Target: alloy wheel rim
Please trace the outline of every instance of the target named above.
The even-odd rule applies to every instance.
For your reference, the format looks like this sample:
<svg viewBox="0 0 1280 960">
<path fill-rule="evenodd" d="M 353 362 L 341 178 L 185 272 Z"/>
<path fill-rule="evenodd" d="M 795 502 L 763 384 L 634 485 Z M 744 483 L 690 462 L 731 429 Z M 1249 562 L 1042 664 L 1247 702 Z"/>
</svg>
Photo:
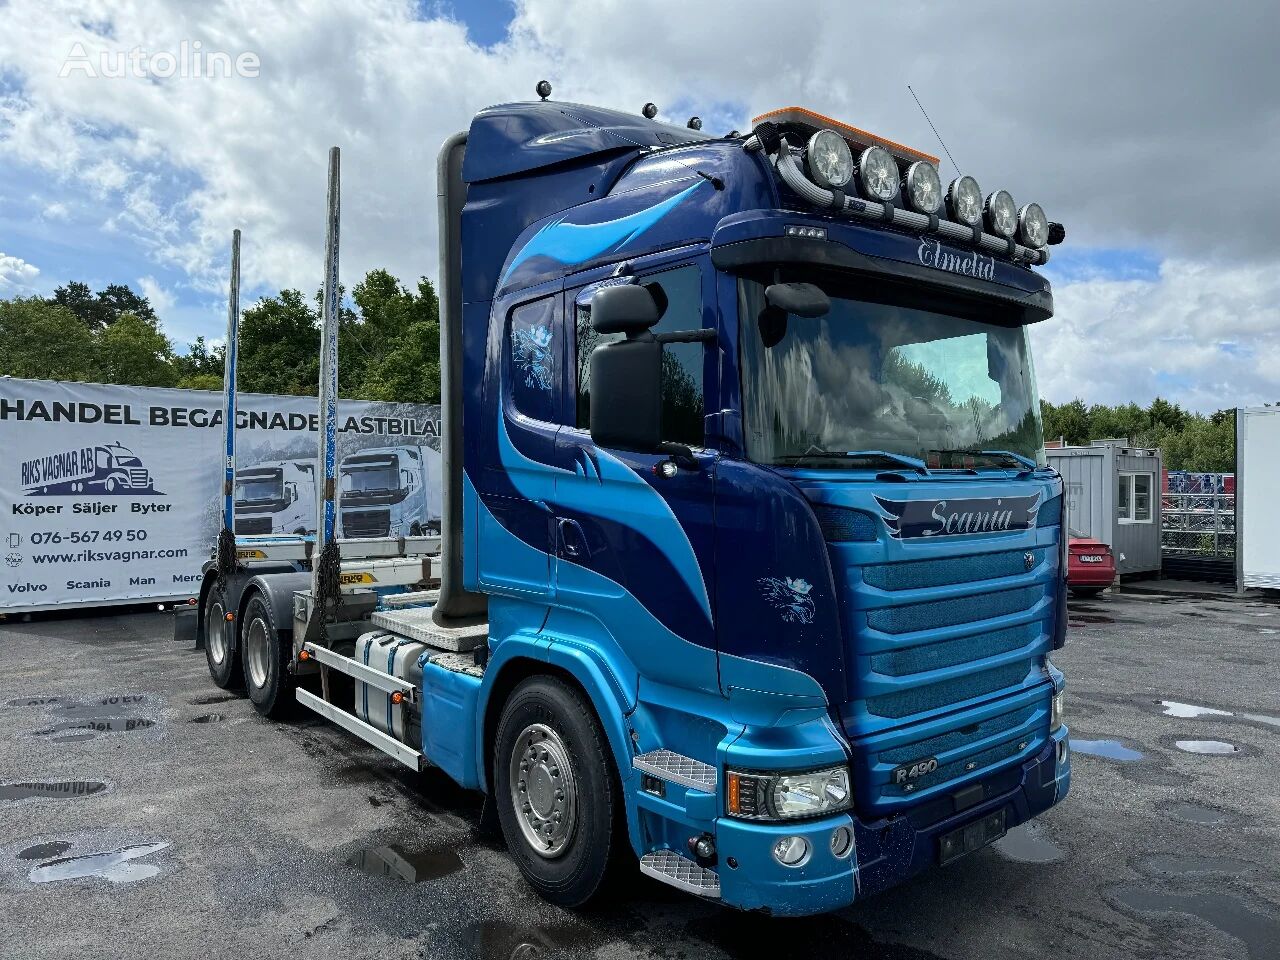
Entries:
<svg viewBox="0 0 1280 960">
<path fill-rule="evenodd" d="M 226 661 L 227 653 L 227 642 L 224 632 L 226 628 L 225 611 L 221 600 L 215 600 L 210 604 L 206 618 L 206 639 L 211 657 L 216 664 L 220 666 Z"/>
<path fill-rule="evenodd" d="M 259 616 L 250 622 L 246 637 L 247 660 L 251 679 L 255 687 L 261 689 L 265 687 L 267 681 L 268 633 L 266 622 Z"/>
<path fill-rule="evenodd" d="M 510 798 L 523 835 L 531 849 L 544 859 L 555 859 L 565 853 L 576 831 L 578 810 L 576 779 L 569 752 L 559 734 L 546 724 L 536 723 L 526 727 L 518 737 L 509 764 Z"/>
</svg>

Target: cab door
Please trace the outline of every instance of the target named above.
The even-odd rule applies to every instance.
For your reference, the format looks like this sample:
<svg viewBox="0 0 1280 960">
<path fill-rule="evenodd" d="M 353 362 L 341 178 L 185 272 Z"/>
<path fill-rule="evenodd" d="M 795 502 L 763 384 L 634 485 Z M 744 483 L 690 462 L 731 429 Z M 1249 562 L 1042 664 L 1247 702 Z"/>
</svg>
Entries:
<svg viewBox="0 0 1280 960">
<path fill-rule="evenodd" d="M 713 577 L 716 451 L 704 445 L 705 418 L 716 394 L 716 350 L 703 343 L 667 345 L 663 365 L 663 437 L 690 446 L 698 468 L 680 468 L 673 476 L 658 468 L 668 457 L 597 447 L 590 438 L 590 352 L 615 337 L 596 334 L 590 325 L 589 302 L 591 287 L 567 291 L 563 309 L 574 318 L 568 389 L 576 399 L 572 422 L 557 435 L 557 461 L 563 466 L 555 481 L 554 579 L 558 605 L 596 614 L 637 664 L 651 658 L 643 673 L 656 679 L 682 669 L 681 683 L 690 683 L 688 657 L 663 657 L 665 631 L 710 650 L 710 685 L 715 688 Z M 715 327 L 715 314 L 704 292 L 710 270 L 696 261 L 670 262 L 635 266 L 635 282 L 649 286 L 664 309 L 654 333 Z M 653 619 L 667 630 L 654 629 Z"/>
</svg>

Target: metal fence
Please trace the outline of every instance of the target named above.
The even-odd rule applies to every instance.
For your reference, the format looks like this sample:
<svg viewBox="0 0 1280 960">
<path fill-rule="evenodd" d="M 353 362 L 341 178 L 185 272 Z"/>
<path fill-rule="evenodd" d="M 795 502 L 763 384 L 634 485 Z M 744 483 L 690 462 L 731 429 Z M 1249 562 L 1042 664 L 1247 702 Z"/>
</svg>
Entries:
<svg viewBox="0 0 1280 960">
<path fill-rule="evenodd" d="M 1161 511 L 1162 547 L 1165 555 L 1212 558 L 1234 558 L 1236 545 L 1235 493 L 1163 493 Z"/>
</svg>

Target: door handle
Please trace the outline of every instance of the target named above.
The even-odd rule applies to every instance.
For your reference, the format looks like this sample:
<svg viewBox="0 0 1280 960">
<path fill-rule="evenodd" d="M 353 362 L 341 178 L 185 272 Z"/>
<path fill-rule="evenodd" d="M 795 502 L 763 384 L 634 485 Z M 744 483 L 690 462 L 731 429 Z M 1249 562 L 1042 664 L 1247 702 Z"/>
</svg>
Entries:
<svg viewBox="0 0 1280 960">
<path fill-rule="evenodd" d="M 581 526 L 577 521 L 565 518 L 558 518 L 557 522 L 558 534 L 558 552 L 561 557 L 572 560 L 580 559 L 587 555 L 585 539 Z"/>
</svg>

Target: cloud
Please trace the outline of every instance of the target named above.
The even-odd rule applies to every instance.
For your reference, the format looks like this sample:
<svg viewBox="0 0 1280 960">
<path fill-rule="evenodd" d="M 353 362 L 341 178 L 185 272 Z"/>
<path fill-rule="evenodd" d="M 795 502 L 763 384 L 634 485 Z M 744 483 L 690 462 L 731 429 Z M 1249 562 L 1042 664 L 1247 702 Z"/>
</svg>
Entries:
<svg viewBox="0 0 1280 960">
<path fill-rule="evenodd" d="M 1080 397 L 1089 402 L 1115 403 L 1161 395 L 1194 409 L 1203 411 L 1280 400 L 1280 275 L 1270 266 L 1250 265 L 1226 266 L 1173 258 L 1162 261 L 1154 279 L 1091 279 L 1059 286 L 1055 290 L 1056 317 L 1032 328 L 1037 376 L 1042 395 L 1056 403 Z"/>
<path fill-rule="evenodd" d="M 39 171 L 49 185 L 99 198 L 113 211 L 99 229 L 147 257 L 158 275 L 185 274 L 188 296 L 211 297 L 224 291 L 231 230 L 243 227 L 245 291 L 320 286 L 326 153 L 332 143 L 343 147 L 343 280 L 349 288 L 371 267 L 386 266 L 407 282 L 436 271 L 435 158 L 440 143 L 486 105 L 529 98 L 538 78 L 554 82 L 554 98 L 636 109 L 651 99 L 676 123 L 699 113 L 709 133 L 744 128 L 752 114 L 798 103 L 932 152 L 941 151 L 905 86 L 911 82 L 960 164 L 988 190 L 1006 186 L 1020 202 L 1035 199 L 1068 228 L 1068 246 L 1057 248 L 1059 317 L 1045 331 L 1089 330 L 1089 344 L 1103 360 L 1127 352 L 1133 328 L 1153 330 L 1173 318 L 1188 346 L 1146 364 L 1190 381 L 1187 395 L 1208 397 L 1219 386 L 1245 385 L 1200 355 L 1256 365 L 1269 353 L 1264 343 L 1247 358 L 1217 349 L 1212 309 L 1184 310 L 1162 291 L 1202 294 L 1168 273 L 1176 264 L 1234 303 L 1235 323 L 1274 318 L 1266 275 L 1280 272 L 1280 191 L 1256 189 L 1280 148 L 1280 115 L 1273 39 L 1280 31 L 1280 6 L 1256 3 L 1217 17 L 1189 0 L 1169 0 L 1159 6 L 1102 2 L 1014 5 L 978 0 L 957 15 L 951 4 L 917 1 L 849 16 L 847 3 L 825 0 L 789 12 L 766 0 L 701 5 L 665 0 L 519 0 L 504 39 L 485 47 L 469 41 L 466 26 L 411 0 L 298 0 L 263 6 L 240 0 L 180 4 L 158 0 L 8 0 L 0 43 L 0 163 Z M 70 54 L 176 53 L 199 40 L 202 53 L 257 54 L 258 77 L 97 77 L 63 69 Z M 1056 333 L 1041 381 L 1066 390 L 1050 368 L 1060 359 L 1080 360 Z M 1156 379 L 1126 375 L 1093 385 L 1107 395 L 1139 390 Z M 1256 282 L 1234 292 L 1217 281 L 1239 270 Z"/>
<path fill-rule="evenodd" d="M 0 251 L 0 295 L 8 296 L 21 295 L 28 295 L 34 292 L 30 286 L 41 271 L 37 267 L 18 257 L 6 255 Z"/>
<path fill-rule="evenodd" d="M 154 277 L 148 275 L 138 279 L 137 283 L 142 294 L 148 299 L 156 313 L 162 317 L 174 307 L 176 301 L 172 293 L 164 288 Z"/>
</svg>

